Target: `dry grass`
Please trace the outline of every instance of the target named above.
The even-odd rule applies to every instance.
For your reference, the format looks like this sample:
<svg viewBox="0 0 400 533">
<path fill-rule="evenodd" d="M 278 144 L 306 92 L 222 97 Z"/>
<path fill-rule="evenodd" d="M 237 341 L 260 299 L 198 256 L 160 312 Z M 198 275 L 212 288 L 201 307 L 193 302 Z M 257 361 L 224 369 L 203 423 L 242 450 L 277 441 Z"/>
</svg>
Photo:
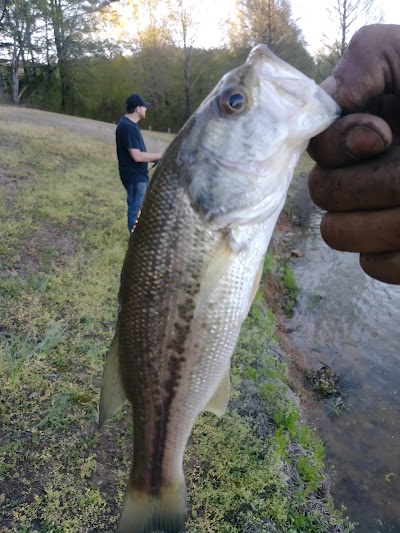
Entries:
<svg viewBox="0 0 400 533">
<path fill-rule="evenodd" d="M 41 128 L 52 128 L 55 135 L 62 131 L 69 131 L 73 133 L 79 133 L 79 139 L 86 135 L 91 140 L 96 139 L 112 146 L 114 142 L 115 131 L 116 125 L 104 122 L 42 111 L 35 109 L 2 105 L 0 108 L 1 117 L 2 121 L 21 122 L 25 124 L 30 123 Z M 165 133 L 148 131 L 142 131 L 148 151 L 156 151 L 163 150 L 171 141 L 174 135 Z"/>
</svg>

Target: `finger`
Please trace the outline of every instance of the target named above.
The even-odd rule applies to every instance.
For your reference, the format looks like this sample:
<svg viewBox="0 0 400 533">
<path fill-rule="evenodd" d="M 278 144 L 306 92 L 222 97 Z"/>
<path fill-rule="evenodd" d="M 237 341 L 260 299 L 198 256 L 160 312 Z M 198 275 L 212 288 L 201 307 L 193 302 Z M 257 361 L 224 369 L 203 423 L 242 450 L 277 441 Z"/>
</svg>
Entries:
<svg viewBox="0 0 400 533">
<path fill-rule="evenodd" d="M 371 277 L 380 281 L 391 284 L 400 285 L 400 251 L 377 254 L 360 254 L 360 264 L 365 273 Z"/>
<path fill-rule="evenodd" d="M 354 252 L 365 254 L 369 254 L 389 252 L 400 250 L 400 208 L 384 209 L 385 210 L 345 213 L 326 213 L 322 218 L 320 228 L 323 239 L 331 248 L 341 251 Z"/>
<path fill-rule="evenodd" d="M 392 141 L 392 134 L 389 125 L 381 118 L 373 115 L 357 113 L 344 116 L 337 120 L 326 130 L 311 140 L 308 149 L 309 154 L 320 166 L 333 168 L 347 165 L 369 157 L 381 154 L 388 149 Z"/>
<path fill-rule="evenodd" d="M 326 169 L 316 165 L 309 174 L 308 183 L 310 195 L 314 203 L 326 211 L 352 211 L 377 209 L 400 206 L 400 146 L 394 146 L 381 157 L 363 162 L 353 166 L 349 166 L 338 169 Z"/>
<path fill-rule="evenodd" d="M 400 135 L 400 99 L 399 95 L 387 95 L 382 98 L 379 102 L 379 106 L 374 110 L 369 112 L 378 115 L 385 120 L 390 127 L 393 135 Z"/>
<path fill-rule="evenodd" d="M 375 24 L 366 26 L 357 31 L 351 39 L 347 50 L 334 70 L 333 75 L 328 78 L 321 85 L 335 100 L 345 113 L 364 110 L 369 107 L 376 97 L 383 94 L 397 94 L 400 84 L 400 68 L 398 44 L 400 39 L 400 26 L 388 24 Z"/>
</svg>

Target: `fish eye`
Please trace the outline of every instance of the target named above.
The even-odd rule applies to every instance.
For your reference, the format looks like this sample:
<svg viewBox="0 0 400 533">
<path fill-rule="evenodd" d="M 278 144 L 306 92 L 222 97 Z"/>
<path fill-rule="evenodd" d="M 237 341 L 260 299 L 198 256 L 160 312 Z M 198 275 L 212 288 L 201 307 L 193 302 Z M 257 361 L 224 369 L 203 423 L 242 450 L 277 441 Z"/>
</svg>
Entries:
<svg viewBox="0 0 400 533">
<path fill-rule="evenodd" d="M 238 114 L 242 112 L 247 107 L 247 103 L 248 99 L 245 93 L 242 88 L 237 87 L 233 87 L 225 90 L 219 97 L 219 106 L 222 112 L 228 115 Z"/>
</svg>

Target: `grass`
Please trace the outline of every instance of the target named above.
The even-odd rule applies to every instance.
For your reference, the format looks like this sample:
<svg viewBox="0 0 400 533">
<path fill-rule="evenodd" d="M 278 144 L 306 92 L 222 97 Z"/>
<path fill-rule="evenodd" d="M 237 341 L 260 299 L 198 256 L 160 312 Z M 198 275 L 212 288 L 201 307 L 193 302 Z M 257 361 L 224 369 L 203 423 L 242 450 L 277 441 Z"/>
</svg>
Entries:
<svg viewBox="0 0 400 533">
<path fill-rule="evenodd" d="M 45 358 L 49 356 L 59 343 L 67 326 L 58 323 L 50 324 L 43 339 L 39 341 L 35 338 L 35 334 L 32 327 L 23 338 L 12 332 L 7 336 L 0 340 L 0 345 L 3 351 L 6 368 L 6 372 L 9 376 L 11 385 L 15 388 L 17 384 L 21 371 L 25 365 L 29 363 L 33 356 Z"/>
<path fill-rule="evenodd" d="M 2 532 L 72 532 L 115 531 L 132 456 L 132 429 L 128 407 L 99 433 L 96 426 L 99 395 L 104 359 L 115 325 L 120 271 L 127 243 L 125 194 L 117 176 L 114 143 L 100 138 L 101 123 L 28 110 L 6 108 L 0 115 L 0 220 L 1 224 L 0 329 L 0 520 Z M 323 450 L 314 432 L 302 424 L 298 401 L 287 385 L 287 369 L 279 353 L 274 316 L 259 291 L 244 327 L 234 357 L 232 372 L 232 397 L 228 412 L 221 420 L 208 414 L 200 415 L 184 460 L 190 500 L 188 533 L 225 532 L 307 533 L 321 531 L 351 531 L 351 526 L 334 508 L 326 488 L 327 478 L 323 465 Z"/>
</svg>

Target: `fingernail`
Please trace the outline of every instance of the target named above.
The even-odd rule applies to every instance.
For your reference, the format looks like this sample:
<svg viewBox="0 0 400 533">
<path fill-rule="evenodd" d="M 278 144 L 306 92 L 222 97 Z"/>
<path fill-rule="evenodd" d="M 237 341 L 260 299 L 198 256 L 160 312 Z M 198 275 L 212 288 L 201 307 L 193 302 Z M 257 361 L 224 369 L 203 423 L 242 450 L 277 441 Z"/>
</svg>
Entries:
<svg viewBox="0 0 400 533">
<path fill-rule="evenodd" d="M 377 131 L 366 125 L 358 125 L 351 128 L 348 133 L 346 139 L 346 146 L 349 152 L 355 157 L 362 158 L 370 157 L 381 153 L 385 151 L 386 147 L 385 141 Z"/>
</svg>

